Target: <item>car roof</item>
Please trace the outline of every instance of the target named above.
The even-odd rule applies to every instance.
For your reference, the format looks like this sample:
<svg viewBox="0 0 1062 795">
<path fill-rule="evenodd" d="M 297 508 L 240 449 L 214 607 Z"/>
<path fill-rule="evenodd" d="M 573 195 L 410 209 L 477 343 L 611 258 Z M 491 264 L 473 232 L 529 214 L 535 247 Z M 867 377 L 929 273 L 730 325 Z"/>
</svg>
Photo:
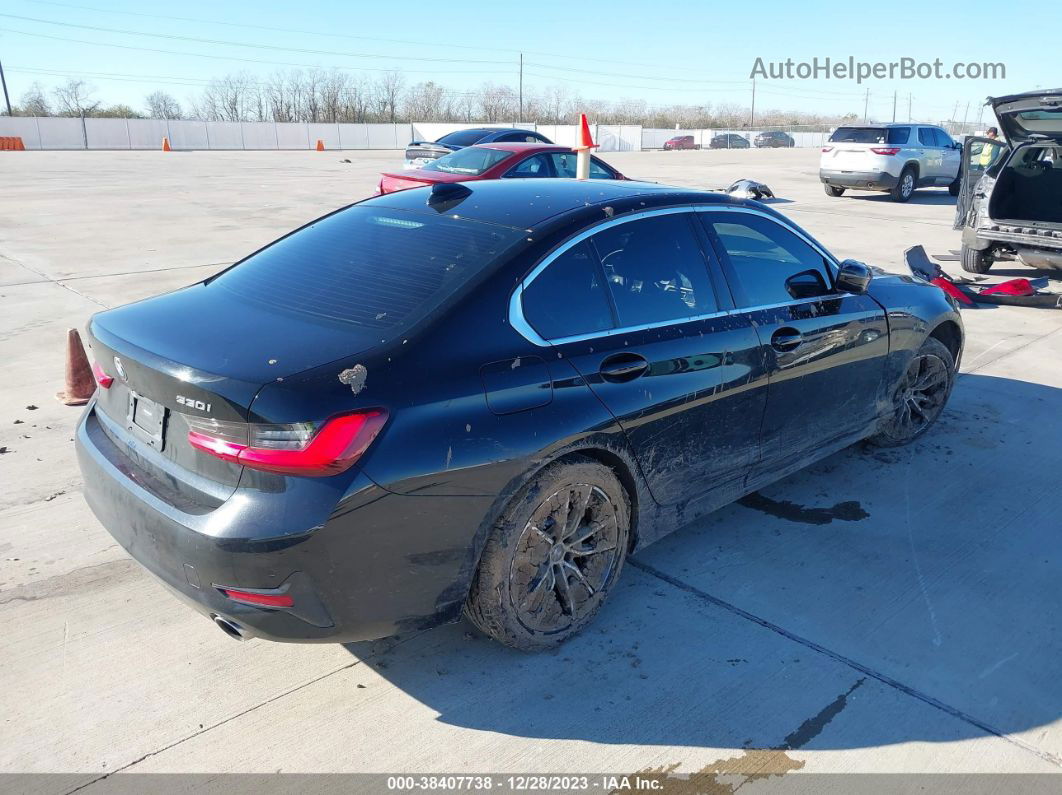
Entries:
<svg viewBox="0 0 1062 795">
<path fill-rule="evenodd" d="M 461 218 L 532 230 L 539 229 L 552 219 L 588 208 L 607 206 L 611 203 L 632 200 L 640 209 L 677 204 L 705 204 L 712 203 L 754 207 L 774 213 L 760 204 L 719 193 L 636 181 L 578 180 L 559 178 L 530 178 L 526 179 L 480 180 L 461 183 L 447 183 L 464 185 L 470 192 L 467 196 L 440 205 L 436 212 L 445 212 Z M 373 197 L 360 204 L 412 211 L 429 212 L 430 188 L 416 188 Z"/>
</svg>

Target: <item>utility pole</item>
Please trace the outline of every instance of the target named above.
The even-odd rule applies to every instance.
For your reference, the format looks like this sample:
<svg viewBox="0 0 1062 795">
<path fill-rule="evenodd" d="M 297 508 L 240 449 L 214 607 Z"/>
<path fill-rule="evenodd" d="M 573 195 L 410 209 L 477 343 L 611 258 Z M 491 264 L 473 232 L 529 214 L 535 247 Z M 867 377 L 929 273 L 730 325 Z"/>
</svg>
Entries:
<svg viewBox="0 0 1062 795">
<path fill-rule="evenodd" d="M 897 97 L 897 93 L 894 89 L 894 98 L 893 107 L 892 120 L 895 124 L 896 119 Z"/>
<path fill-rule="evenodd" d="M 964 112 L 962 127 L 959 132 L 959 134 L 965 134 L 967 118 L 968 118 L 969 102 L 967 102 Z"/>
<path fill-rule="evenodd" d="M 519 59 L 519 115 L 518 122 L 522 123 L 523 119 L 523 56 L 520 52 Z"/>
<path fill-rule="evenodd" d="M 0 63 L 0 83 L 2 83 L 4 98 L 7 110 L 7 115 L 11 116 L 13 115 L 8 93 L 5 76 L 3 70 L 2 63 Z"/>
<path fill-rule="evenodd" d="M 750 125 L 750 129 L 754 128 L 755 124 L 755 94 L 756 88 L 755 77 L 752 80 L 752 99 L 751 104 Z"/>
<path fill-rule="evenodd" d="M 868 122 L 868 117 L 869 97 L 870 91 L 869 86 L 866 91 L 865 101 L 864 116 L 864 123 Z"/>
</svg>

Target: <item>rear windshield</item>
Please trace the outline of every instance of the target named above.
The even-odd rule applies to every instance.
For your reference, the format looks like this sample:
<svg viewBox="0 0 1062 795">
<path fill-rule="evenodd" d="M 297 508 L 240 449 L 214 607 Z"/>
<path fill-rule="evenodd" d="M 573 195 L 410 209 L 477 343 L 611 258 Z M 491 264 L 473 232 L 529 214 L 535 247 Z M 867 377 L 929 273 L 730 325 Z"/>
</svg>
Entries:
<svg viewBox="0 0 1062 795">
<path fill-rule="evenodd" d="M 224 289 L 235 297 L 272 309 L 379 329 L 414 323 L 508 250 L 527 231 L 427 212 L 414 212 L 360 204 L 321 219 L 262 250 L 212 280 L 207 288 Z"/>
<path fill-rule="evenodd" d="M 476 130 L 462 130 L 450 133 L 440 138 L 435 142 L 457 146 L 470 146 L 476 143 L 487 135 L 489 131 L 478 129 Z"/>
<path fill-rule="evenodd" d="M 432 171 L 473 176 L 478 176 L 502 161 L 512 157 L 513 153 L 509 151 L 476 147 L 472 146 L 444 156 L 430 163 L 421 166 L 422 170 Z"/>
<path fill-rule="evenodd" d="M 893 127 L 889 128 L 873 127 L 839 127 L 831 136 L 829 141 L 835 143 L 896 144 L 904 144 L 908 142 L 910 135 L 910 127 Z"/>
</svg>

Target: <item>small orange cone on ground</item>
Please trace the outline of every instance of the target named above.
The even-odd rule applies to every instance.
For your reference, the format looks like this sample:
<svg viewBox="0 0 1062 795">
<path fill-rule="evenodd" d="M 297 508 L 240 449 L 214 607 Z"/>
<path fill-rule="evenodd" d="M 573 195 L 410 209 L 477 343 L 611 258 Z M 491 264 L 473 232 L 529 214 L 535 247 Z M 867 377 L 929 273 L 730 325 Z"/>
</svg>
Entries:
<svg viewBox="0 0 1062 795">
<path fill-rule="evenodd" d="M 324 143 L 322 139 L 317 139 L 316 144 L 316 151 L 325 151 Z"/>
<path fill-rule="evenodd" d="M 162 151 L 167 152 L 172 151 L 170 143 L 168 137 L 163 137 L 162 142 Z"/>
<path fill-rule="evenodd" d="M 86 404 L 93 394 L 96 388 L 96 382 L 87 356 L 77 329 L 68 329 L 65 371 L 65 389 L 57 394 L 57 398 L 67 406 L 77 406 Z"/>
</svg>

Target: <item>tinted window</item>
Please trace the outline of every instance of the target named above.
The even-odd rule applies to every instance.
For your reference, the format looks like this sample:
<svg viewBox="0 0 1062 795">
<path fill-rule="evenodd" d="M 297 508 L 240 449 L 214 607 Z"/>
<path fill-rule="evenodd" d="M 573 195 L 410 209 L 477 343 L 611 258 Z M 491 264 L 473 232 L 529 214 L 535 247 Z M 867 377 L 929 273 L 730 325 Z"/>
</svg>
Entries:
<svg viewBox="0 0 1062 795">
<path fill-rule="evenodd" d="M 919 143 L 925 146 L 936 146 L 938 145 L 933 135 L 933 131 L 928 128 L 920 127 L 918 130 L 918 137 Z"/>
<path fill-rule="evenodd" d="M 506 173 L 506 177 L 548 177 L 552 176 L 548 156 L 543 154 L 539 154 L 524 159 Z"/>
<path fill-rule="evenodd" d="M 465 148 L 444 156 L 421 166 L 423 170 L 474 176 L 480 175 L 502 161 L 512 157 L 511 152 L 501 150 L 476 147 Z"/>
<path fill-rule="evenodd" d="M 600 260 L 616 306 L 619 325 L 625 327 L 672 320 L 714 312 L 717 308 L 700 244 L 691 227 L 688 213 L 661 215 L 621 224 L 605 229 L 591 238 Z"/>
<path fill-rule="evenodd" d="M 206 289 L 224 289 L 236 298 L 274 309 L 381 329 L 417 320 L 526 235 L 526 231 L 439 215 L 434 212 L 409 212 L 362 204 L 333 214 L 275 243 L 210 281 Z"/>
<path fill-rule="evenodd" d="M 450 145 L 459 146 L 470 146 L 476 143 L 488 134 L 490 131 L 478 129 L 456 131 L 448 134 L 438 139 L 437 142 Z"/>
<path fill-rule="evenodd" d="M 524 290 L 522 300 L 524 317 L 543 338 L 549 340 L 601 331 L 612 327 L 612 318 L 607 296 L 599 274 L 598 263 L 585 240 L 567 250 L 545 268 Z"/>
<path fill-rule="evenodd" d="M 780 224 L 764 217 L 749 214 L 713 218 L 711 222 L 729 258 L 738 281 L 739 292 L 744 294 L 743 306 L 754 306 L 787 302 L 794 299 L 787 288 L 786 281 L 791 276 L 811 270 L 817 272 L 822 280 L 823 292 L 827 292 L 828 273 L 821 255 L 803 240 Z"/>
<path fill-rule="evenodd" d="M 537 143 L 541 142 L 535 134 L 527 132 L 515 132 L 503 135 L 495 139 L 501 142 L 514 142 Z"/>
<path fill-rule="evenodd" d="M 944 131 L 936 127 L 933 131 L 938 147 L 953 148 L 954 143 L 950 136 Z"/>
<path fill-rule="evenodd" d="M 829 142 L 878 144 L 886 142 L 886 129 L 878 127 L 838 127 L 830 137 Z"/>
<path fill-rule="evenodd" d="M 556 177 L 576 178 L 576 171 L 577 155 L 572 152 L 558 152 L 550 154 Z M 611 179 L 615 176 L 612 171 L 594 158 L 591 158 L 590 173 L 590 179 Z"/>
<path fill-rule="evenodd" d="M 887 129 L 887 143 L 893 145 L 903 145 L 908 143 L 910 139 L 911 128 L 907 127 L 896 127 Z"/>
</svg>

